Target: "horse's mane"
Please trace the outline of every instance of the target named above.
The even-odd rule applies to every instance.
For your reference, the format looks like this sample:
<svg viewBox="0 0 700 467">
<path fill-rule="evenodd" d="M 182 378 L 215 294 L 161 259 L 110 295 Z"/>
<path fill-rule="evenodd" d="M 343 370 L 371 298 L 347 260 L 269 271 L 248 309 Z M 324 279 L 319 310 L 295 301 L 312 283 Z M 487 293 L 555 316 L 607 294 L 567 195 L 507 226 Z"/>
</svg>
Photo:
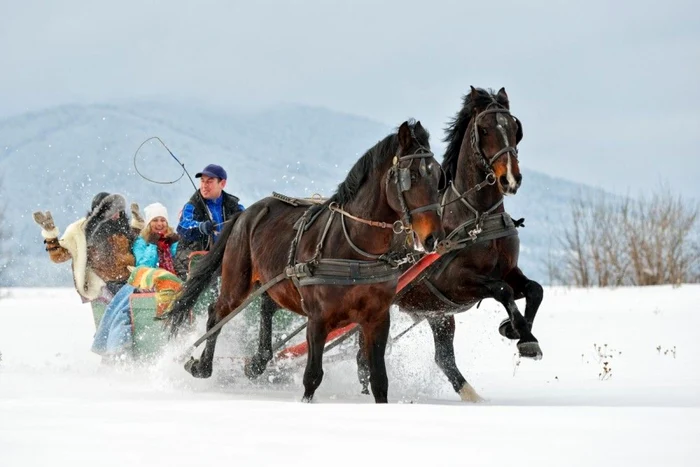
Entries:
<svg viewBox="0 0 700 467">
<path fill-rule="evenodd" d="M 473 113 L 476 108 L 482 109 L 494 102 L 504 107 L 508 108 L 509 104 L 507 99 L 499 98 L 497 94 L 491 89 L 487 90 L 480 88 L 475 89 L 476 96 L 473 101 L 471 92 L 463 97 L 463 106 L 446 128 L 446 135 L 443 141 L 448 143 L 443 159 L 442 166 L 448 183 L 453 180 L 456 175 L 460 149 Z"/>
<path fill-rule="evenodd" d="M 398 130 L 390 134 L 367 151 L 354 165 L 349 172 L 345 180 L 339 184 L 336 192 L 329 198 L 328 202 L 335 202 L 341 205 L 345 204 L 353 200 L 361 187 L 372 170 L 382 166 L 388 158 L 392 157 L 396 154 L 399 145 Z M 429 148 L 429 133 L 421 126 L 416 126 L 416 121 L 412 119 L 408 121 L 409 126 L 414 132 L 415 138 L 420 145 Z"/>
</svg>

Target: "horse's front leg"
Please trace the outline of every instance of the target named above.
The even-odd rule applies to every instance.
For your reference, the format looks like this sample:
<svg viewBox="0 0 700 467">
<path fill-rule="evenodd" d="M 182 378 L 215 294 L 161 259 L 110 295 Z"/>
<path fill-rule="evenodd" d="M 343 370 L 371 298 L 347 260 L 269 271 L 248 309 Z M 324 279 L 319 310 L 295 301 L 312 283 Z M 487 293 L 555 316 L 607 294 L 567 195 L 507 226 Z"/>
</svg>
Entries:
<svg viewBox="0 0 700 467">
<path fill-rule="evenodd" d="M 437 364 L 446 376 L 456 392 L 458 393 L 463 401 L 474 402 L 478 402 L 483 400 L 466 380 L 458 368 L 456 362 L 454 348 L 455 322 L 454 316 L 439 316 L 426 318 L 433 333 L 435 349 L 435 360 Z"/>
<path fill-rule="evenodd" d="M 267 293 L 261 295 L 260 320 L 260 324 L 258 348 L 257 353 L 244 365 L 244 373 L 250 379 L 256 378 L 264 372 L 269 362 L 272 358 L 272 324 L 274 315 L 279 308 L 277 304 L 273 301 Z"/>
<path fill-rule="evenodd" d="M 517 266 L 505 277 L 505 281 L 512 287 L 515 295 L 515 299 L 525 298 L 526 302 L 525 314 L 524 318 L 531 332 L 531 330 L 537 313 L 543 298 L 543 289 L 540 284 L 527 278 Z M 510 319 L 505 319 L 499 326 L 499 331 L 502 336 L 515 340 L 520 337 L 513 327 Z"/>
<path fill-rule="evenodd" d="M 369 365 L 370 379 L 370 386 L 376 403 L 388 403 L 388 379 L 385 361 L 385 354 L 390 328 L 390 314 L 387 306 L 387 309 L 369 316 L 376 317 L 370 322 L 362 323 L 362 328 L 364 335 L 364 347 Z"/>
<path fill-rule="evenodd" d="M 517 345 L 520 356 L 537 360 L 542 359 L 542 353 L 538 341 L 533 335 L 525 319 L 518 309 L 514 301 L 515 295 L 512 287 L 504 281 L 489 279 L 485 279 L 482 283 L 483 287 L 489 291 L 489 295 L 502 304 L 506 309 L 509 315 L 510 320 L 513 324 L 515 330 L 520 337 Z"/>
<path fill-rule="evenodd" d="M 319 386 L 323 378 L 323 371 L 322 364 L 324 349 L 328 332 L 326 328 L 326 323 L 317 316 L 321 313 L 308 314 L 307 336 L 307 346 L 308 350 L 307 363 L 303 378 L 303 382 L 305 389 L 304 395 L 302 399 L 303 402 L 311 402 L 316 390 Z"/>
</svg>

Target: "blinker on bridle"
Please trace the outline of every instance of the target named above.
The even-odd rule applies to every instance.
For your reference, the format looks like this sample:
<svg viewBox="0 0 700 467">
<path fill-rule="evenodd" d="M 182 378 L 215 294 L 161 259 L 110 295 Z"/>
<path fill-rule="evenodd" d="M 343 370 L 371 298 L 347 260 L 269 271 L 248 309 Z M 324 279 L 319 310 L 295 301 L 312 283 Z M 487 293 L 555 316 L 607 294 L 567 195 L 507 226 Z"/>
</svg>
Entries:
<svg viewBox="0 0 700 467">
<path fill-rule="evenodd" d="M 398 198 L 402 211 L 402 219 L 394 222 L 394 232 L 398 234 L 404 231 L 408 233 L 412 232 L 412 216 L 419 213 L 427 211 L 440 212 L 440 203 L 426 205 L 410 210 L 407 205 L 404 193 L 410 190 L 412 186 L 411 173 L 410 169 L 414 160 L 419 160 L 419 166 L 418 171 L 422 178 L 426 178 L 432 175 L 432 171 L 425 159 L 434 158 L 434 154 L 428 149 L 420 145 L 417 152 L 402 156 L 394 156 L 393 163 L 386 178 L 387 192 L 390 179 L 393 179 L 396 184 Z M 408 167 L 401 167 L 401 162 L 409 161 Z"/>
</svg>

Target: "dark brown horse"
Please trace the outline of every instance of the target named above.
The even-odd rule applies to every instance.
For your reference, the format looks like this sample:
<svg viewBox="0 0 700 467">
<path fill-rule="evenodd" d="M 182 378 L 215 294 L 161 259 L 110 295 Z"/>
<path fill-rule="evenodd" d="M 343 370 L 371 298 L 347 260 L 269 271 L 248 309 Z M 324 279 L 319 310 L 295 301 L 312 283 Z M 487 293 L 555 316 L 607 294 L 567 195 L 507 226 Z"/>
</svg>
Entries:
<svg viewBox="0 0 700 467">
<path fill-rule="evenodd" d="M 442 195 L 442 220 L 448 238 L 463 247 L 442 257 L 421 276 L 397 296 L 395 302 L 402 310 L 427 319 L 433 332 L 435 347 L 435 360 L 463 400 L 476 401 L 479 397 L 457 368 L 453 344 L 455 329 L 454 313 L 466 311 L 485 298 L 494 298 L 505 307 L 509 317 L 498 327 L 501 334 L 511 339 L 518 339 L 517 346 L 522 357 L 539 359 L 542 355 L 538 342 L 531 332 L 534 319 L 543 297 L 543 288 L 537 283 L 527 278 L 518 267 L 519 243 L 516 225 L 504 209 L 503 196 L 516 194 L 522 179 L 519 168 L 516 148 L 523 135 L 521 123 L 509 112 L 509 100 L 504 88 L 495 93 L 473 88 L 464 99 L 462 108 L 448 128 L 445 140 L 448 144 L 442 165 L 448 184 Z M 525 316 L 516 308 L 515 299 L 526 298 Z"/>
<path fill-rule="evenodd" d="M 404 122 L 395 134 L 390 135 L 366 152 L 353 167 L 334 195 L 325 204 L 309 207 L 294 206 L 275 197 L 266 198 L 252 205 L 224 230 L 216 246 L 195 268 L 185 285 L 183 293 L 171 310 L 171 322 L 175 329 L 184 322 L 189 308 L 221 267 L 221 293 L 215 304 L 209 309 L 208 330 L 239 306 L 253 291 L 256 285 L 279 281 L 266 291 L 277 306 L 308 316 L 307 339 L 309 352 L 303 380 L 305 388 L 303 400 L 310 402 L 323 377 L 322 360 L 324 344 L 329 331 L 352 322 L 359 323 L 365 336 L 364 352 L 371 376 L 371 388 L 376 402 L 387 402 L 388 383 L 384 357 L 390 322 L 389 307 L 394 297 L 399 271 L 399 259 L 390 248 L 396 233 L 413 231 L 428 250 L 432 250 L 444 236 L 439 216 L 438 186 L 440 170 L 429 149 L 429 135 L 419 123 Z M 208 338 L 200 360 L 193 360 L 185 367 L 196 377 L 211 376 L 217 332 Z M 262 336 L 260 346 L 266 351 L 247 372 L 262 372 L 271 354 L 271 342 Z"/>
</svg>

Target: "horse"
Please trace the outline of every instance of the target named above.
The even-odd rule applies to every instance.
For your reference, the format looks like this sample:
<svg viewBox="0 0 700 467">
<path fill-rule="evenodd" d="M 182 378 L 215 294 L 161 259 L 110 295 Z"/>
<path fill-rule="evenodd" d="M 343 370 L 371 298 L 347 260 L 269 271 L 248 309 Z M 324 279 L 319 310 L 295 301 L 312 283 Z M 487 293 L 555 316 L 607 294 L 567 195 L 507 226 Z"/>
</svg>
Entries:
<svg viewBox="0 0 700 467">
<path fill-rule="evenodd" d="M 522 221 L 515 221 L 505 212 L 503 204 L 504 196 L 516 194 L 522 182 L 517 147 L 523 136 L 522 123 L 510 113 L 509 97 L 503 87 L 497 93 L 472 87 L 470 93 L 464 96 L 462 107 L 446 129 L 445 141 L 448 145 L 441 164 L 448 185 L 442 191 L 442 220 L 448 239 L 461 247 L 441 257 L 413 282 L 396 296 L 394 304 L 417 319 L 426 318 L 432 331 L 435 347 L 435 361 L 464 401 L 477 401 L 481 399 L 457 368 L 454 351 L 455 313 L 467 311 L 483 299 L 493 298 L 505 306 L 508 316 L 499 326 L 499 332 L 505 337 L 518 340 L 517 347 L 521 357 L 539 359 L 543 356 L 538 342 L 532 333 L 532 326 L 543 297 L 541 285 L 525 276 L 518 266 L 519 240 L 516 229 Z M 525 317 L 519 312 L 515 299 L 526 298 Z M 364 370 L 358 369 L 365 392 Z M 358 353 L 358 363 L 366 365 L 362 358 Z"/>
<path fill-rule="evenodd" d="M 389 309 L 395 294 L 401 260 L 391 248 L 393 236 L 409 231 L 430 252 L 445 236 L 439 216 L 438 186 L 441 172 L 429 145 L 429 134 L 418 121 L 406 122 L 366 152 L 355 164 L 332 196 L 322 204 L 303 206 L 297 200 L 284 197 L 267 197 L 253 204 L 224 229 L 213 250 L 196 265 L 169 314 L 173 333 L 186 321 L 187 311 L 220 268 L 221 272 L 221 293 L 209 310 L 207 329 L 211 329 L 235 309 L 260 285 L 277 307 L 293 311 L 308 318 L 306 337 L 309 349 L 303 380 L 305 390 L 302 401 L 310 402 L 323 377 L 322 358 L 325 341 L 330 331 L 354 322 L 361 326 L 365 337 L 363 350 L 370 368 L 372 393 L 377 403 L 387 403 L 388 383 L 384 358 L 390 323 Z M 185 368 L 195 377 L 210 377 L 218 331 L 207 338 L 205 348 L 199 360 L 190 359 Z M 246 371 L 262 373 L 272 354 L 270 334 L 261 333 L 258 360 Z"/>
</svg>

